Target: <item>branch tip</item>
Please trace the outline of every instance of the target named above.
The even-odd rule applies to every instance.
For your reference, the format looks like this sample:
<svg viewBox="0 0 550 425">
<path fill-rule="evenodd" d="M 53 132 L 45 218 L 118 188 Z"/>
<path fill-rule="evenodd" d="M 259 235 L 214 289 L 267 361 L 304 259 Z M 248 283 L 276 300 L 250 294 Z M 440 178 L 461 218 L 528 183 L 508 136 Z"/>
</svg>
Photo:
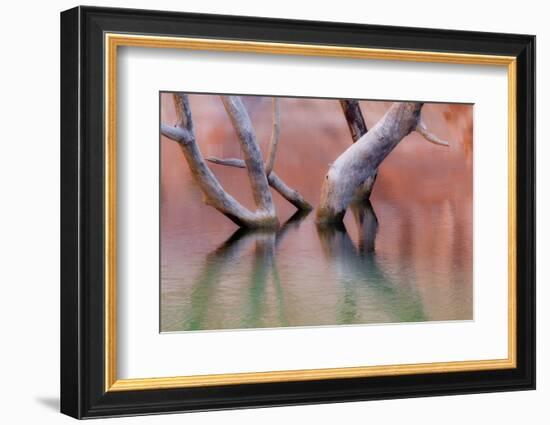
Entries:
<svg viewBox="0 0 550 425">
<path fill-rule="evenodd" d="M 425 124 L 421 121 L 419 121 L 415 129 L 415 131 L 422 135 L 428 142 L 438 145 L 445 146 L 450 146 L 448 142 L 441 139 L 435 135 L 428 131 L 428 130 Z"/>
</svg>

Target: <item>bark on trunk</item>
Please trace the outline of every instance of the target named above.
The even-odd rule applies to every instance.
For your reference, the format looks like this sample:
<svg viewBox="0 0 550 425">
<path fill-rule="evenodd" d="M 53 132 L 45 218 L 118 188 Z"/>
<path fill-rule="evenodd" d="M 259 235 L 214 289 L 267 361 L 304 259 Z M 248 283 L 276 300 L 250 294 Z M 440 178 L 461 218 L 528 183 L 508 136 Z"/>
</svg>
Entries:
<svg viewBox="0 0 550 425">
<path fill-rule="evenodd" d="M 295 206 L 298 210 L 309 211 L 313 209 L 313 208 L 298 191 L 289 187 L 273 170 L 268 177 L 268 184 L 281 195 L 287 201 Z M 207 161 L 220 165 L 228 166 L 238 168 L 246 169 L 246 165 L 244 160 L 236 158 L 228 158 L 224 159 L 211 156 L 206 158 Z"/>
<path fill-rule="evenodd" d="M 354 143 L 368 131 L 367 126 L 365 122 L 361 111 L 359 102 L 356 100 L 340 100 L 340 103 Z"/>
<path fill-rule="evenodd" d="M 413 131 L 417 131 L 428 141 L 438 145 L 449 146 L 448 142 L 442 140 L 428 131 L 420 116 L 423 103 L 417 102 L 402 102 L 394 103 L 386 113 L 371 130 L 367 132 L 358 103 L 354 101 L 340 101 L 355 143 L 342 153 L 330 167 L 323 184 L 320 203 L 317 213 L 317 220 L 319 224 L 341 223 L 348 207 L 354 203 L 363 203 L 369 199 L 381 163 L 403 138 Z M 363 128 L 365 132 L 359 139 L 355 140 Z"/>
<path fill-rule="evenodd" d="M 340 100 L 340 103 L 349 128 L 353 143 L 354 143 L 367 133 L 368 129 L 361 111 L 360 105 L 357 100 Z M 376 170 L 369 182 L 370 183 L 363 192 L 363 199 L 354 201 L 350 208 L 356 220 L 361 217 L 365 205 L 370 203 L 369 199 L 378 174 L 378 170 Z M 361 223 L 357 222 L 359 226 Z"/>
<path fill-rule="evenodd" d="M 278 226 L 278 222 L 265 175 L 261 154 L 256 142 L 253 129 L 243 104 L 240 100 L 230 96 L 223 98 L 226 109 L 237 132 L 240 144 L 244 154 L 255 202 L 258 208 L 255 212 L 250 211 L 224 190 L 206 163 L 196 142 L 191 111 L 187 95 L 178 93 L 173 95 L 177 116 L 176 126 L 161 124 L 161 133 L 167 137 L 177 142 L 181 149 L 195 181 L 203 193 L 205 203 L 215 208 L 234 222 L 239 226 L 253 228 Z"/>
<path fill-rule="evenodd" d="M 337 223 L 341 222 L 349 205 L 353 202 L 365 200 L 369 196 L 377 174 L 378 166 L 397 145 L 402 139 L 415 129 L 419 123 L 420 113 L 423 103 L 411 102 L 405 103 L 399 102 L 392 105 L 389 110 L 372 129 L 362 136 L 336 159 L 326 175 L 322 190 L 320 204 L 317 213 L 317 221 L 322 224 Z"/>
<path fill-rule="evenodd" d="M 269 185 L 274 189 L 285 199 L 299 210 L 304 211 L 311 211 L 313 208 L 303 197 L 299 192 L 287 186 L 281 178 L 277 176 L 273 169 L 278 145 L 280 137 L 280 119 L 279 98 L 273 98 L 273 125 L 271 138 L 266 162 L 265 163 L 265 173 Z M 221 165 L 247 169 L 248 165 L 244 160 L 236 158 L 228 158 L 224 159 L 211 156 L 206 158 L 210 162 Z"/>
<path fill-rule="evenodd" d="M 268 187 L 267 178 L 261 153 L 257 143 L 255 133 L 251 121 L 241 98 L 237 96 L 222 96 L 222 102 L 230 118 L 237 135 L 244 157 L 252 190 L 253 197 L 257 206 L 271 216 L 275 217 L 275 210 L 272 199 L 271 193 Z"/>
</svg>

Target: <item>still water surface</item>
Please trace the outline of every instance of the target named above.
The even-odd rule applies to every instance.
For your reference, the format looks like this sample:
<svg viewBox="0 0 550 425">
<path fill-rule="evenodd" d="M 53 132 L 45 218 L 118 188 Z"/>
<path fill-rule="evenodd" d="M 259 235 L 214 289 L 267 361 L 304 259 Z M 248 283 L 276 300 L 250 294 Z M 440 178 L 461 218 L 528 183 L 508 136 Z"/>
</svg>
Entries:
<svg viewBox="0 0 550 425">
<path fill-rule="evenodd" d="M 452 143 L 450 148 L 433 146 L 414 134 L 407 137 L 382 165 L 370 204 L 356 206 L 347 212 L 345 226 L 320 229 L 315 225 L 315 214 L 295 215 L 293 207 L 274 194 L 276 205 L 282 227 L 275 232 L 241 230 L 215 210 L 204 205 L 179 149 L 169 140 L 161 138 L 161 332 L 177 331 L 409 322 L 472 319 L 472 106 L 454 105 L 425 105 L 422 116 L 434 132 Z M 318 201 L 322 178 L 330 163 L 352 142 L 337 102 L 326 100 L 282 99 L 282 135 L 275 170 L 291 186 L 296 187 L 314 206 Z M 241 156 L 233 131 L 216 96 L 194 95 L 191 100 L 199 145 L 204 154 L 225 157 Z M 226 190 L 247 206 L 253 206 L 245 171 L 212 165 L 212 169 Z M 270 101 L 267 97 L 246 100 L 263 149 L 267 147 L 270 129 Z M 361 102 L 369 126 L 373 125 L 390 105 L 386 102 Z M 163 94 L 161 115 L 164 122 L 173 122 L 174 116 L 170 97 Z"/>
</svg>

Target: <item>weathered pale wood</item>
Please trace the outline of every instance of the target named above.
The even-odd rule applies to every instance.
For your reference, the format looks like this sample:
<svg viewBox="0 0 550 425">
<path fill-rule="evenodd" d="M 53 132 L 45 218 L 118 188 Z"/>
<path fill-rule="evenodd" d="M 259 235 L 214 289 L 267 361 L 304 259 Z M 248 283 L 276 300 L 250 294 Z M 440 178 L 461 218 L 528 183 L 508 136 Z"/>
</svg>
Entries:
<svg viewBox="0 0 550 425">
<path fill-rule="evenodd" d="M 185 94 L 173 94 L 178 119 L 175 127 L 162 124 L 161 133 L 179 143 L 195 180 L 205 196 L 206 203 L 214 207 L 242 227 L 276 227 L 278 223 L 269 186 L 273 187 L 288 201 L 301 210 L 311 210 L 311 206 L 298 192 L 290 188 L 272 171 L 280 136 L 280 115 L 278 98 L 273 100 L 273 130 L 267 159 L 264 165 L 252 124 L 241 98 L 236 96 L 222 96 L 222 101 L 237 134 L 245 159 L 231 159 L 207 158 L 210 162 L 247 169 L 257 211 L 251 212 L 226 193 L 206 164 L 196 143 L 189 101 Z M 357 101 L 342 100 L 341 104 L 353 139 L 355 143 L 342 153 L 331 166 L 324 179 L 317 218 L 319 224 L 341 223 L 348 207 L 353 203 L 363 202 L 368 199 L 377 176 L 378 167 L 399 142 L 412 131 L 417 131 L 431 143 L 448 146 L 448 143 L 431 134 L 420 120 L 420 112 L 423 104 L 418 102 L 401 102 L 393 104 L 383 118 L 368 132 Z"/>
<path fill-rule="evenodd" d="M 359 101 L 355 100 L 346 100 L 344 99 L 339 101 L 341 106 L 352 137 L 353 142 L 355 142 L 362 136 L 367 133 L 368 129 L 361 111 Z"/>
<path fill-rule="evenodd" d="M 207 162 L 208 161 L 215 164 L 226 166 L 237 168 L 246 169 L 246 164 L 244 160 L 243 159 L 235 158 L 220 158 L 213 156 L 210 156 L 206 157 Z"/>
<path fill-rule="evenodd" d="M 251 212 L 225 191 L 207 165 L 196 142 L 191 111 L 187 94 L 173 94 L 177 117 L 176 126 L 172 127 L 165 124 L 161 124 L 161 133 L 167 137 L 177 142 L 181 149 L 187 162 L 194 180 L 201 190 L 204 196 L 205 203 L 215 208 L 234 222 L 239 226 L 251 228 L 266 227 L 276 227 L 278 223 L 272 201 L 268 202 L 271 198 L 271 194 L 258 197 L 257 202 L 259 207 L 257 211 Z M 249 159 L 252 167 L 256 166 L 259 158 L 262 171 L 263 163 L 259 149 L 255 143 L 253 135 L 248 135 L 245 142 L 241 143 L 241 146 L 246 145 L 246 155 Z M 262 184 L 257 182 L 257 176 L 255 175 L 249 178 L 255 182 L 254 190 L 258 191 Z M 265 187 L 269 193 L 267 181 L 264 173 Z"/>
<path fill-rule="evenodd" d="M 272 134 L 266 162 L 265 163 L 265 170 L 268 184 L 280 194 L 286 200 L 300 210 L 309 211 L 313 208 L 303 197 L 299 192 L 287 186 L 284 182 L 273 170 L 274 163 L 280 136 L 280 110 L 278 98 L 273 98 L 273 123 Z M 242 159 L 232 158 L 223 159 L 211 156 L 206 159 L 209 161 L 221 165 L 230 166 L 240 168 L 248 168 L 246 161 Z"/>
<path fill-rule="evenodd" d="M 424 123 L 420 120 L 419 121 L 415 129 L 415 131 L 416 131 L 420 134 L 428 141 L 435 144 L 445 146 L 449 146 L 448 142 L 440 139 L 440 138 L 433 134 L 428 131 Z"/>
<path fill-rule="evenodd" d="M 308 203 L 298 191 L 287 186 L 283 180 L 273 171 L 272 171 L 268 177 L 268 184 L 275 190 L 286 200 L 300 210 L 309 211 L 313 209 L 312 205 Z M 223 159 L 211 156 L 206 158 L 207 161 L 221 165 L 239 168 L 247 168 L 244 160 L 236 158 L 231 158 Z"/>
<path fill-rule="evenodd" d="M 340 100 L 340 104 L 344 113 L 352 139 L 353 144 L 368 132 L 367 126 L 360 108 L 359 100 Z M 378 174 L 378 170 L 376 170 L 371 178 L 369 179 L 362 192 L 362 199 L 359 199 L 351 205 L 352 212 L 356 218 L 360 216 L 361 213 L 354 210 L 358 208 L 356 204 L 360 205 L 364 202 L 368 202 L 375 182 Z M 359 207 L 360 210 L 363 207 Z"/>
<path fill-rule="evenodd" d="M 251 121 L 241 98 L 237 96 L 221 96 L 223 104 L 230 118 L 237 135 L 243 154 L 252 190 L 253 197 L 258 208 L 270 216 L 275 217 L 275 209 L 270 191 L 268 187 L 267 177 L 261 152 L 256 141 L 256 136 Z"/>
<path fill-rule="evenodd" d="M 327 172 L 322 189 L 320 203 L 317 212 L 317 221 L 321 224 L 339 223 L 343 220 L 346 210 L 352 202 L 363 201 L 369 197 L 376 178 L 379 165 L 404 137 L 416 129 L 432 143 L 436 138 L 423 127 L 419 128 L 421 108 L 424 104 L 417 102 L 399 102 L 393 104 L 383 117 L 376 124 L 372 129 L 362 136 L 336 159 Z"/>
<path fill-rule="evenodd" d="M 282 197 L 290 203 L 294 205 L 297 209 L 305 211 L 309 211 L 313 209 L 312 205 L 307 202 L 299 192 L 293 189 L 286 185 L 282 179 L 276 174 L 273 172 L 269 175 L 268 179 L 270 186 L 274 188 Z"/>
<path fill-rule="evenodd" d="M 265 166 L 265 171 L 267 176 L 269 176 L 273 170 L 275 159 L 277 149 L 280 137 L 280 114 L 279 99 L 275 97 L 273 99 L 273 119 L 272 134 L 269 149 Z"/>
<path fill-rule="evenodd" d="M 190 105 L 188 96 L 184 94 L 180 93 L 175 93 L 173 97 L 177 120 L 176 127 L 180 128 L 184 128 L 194 135 L 194 126 L 192 118 Z"/>
</svg>

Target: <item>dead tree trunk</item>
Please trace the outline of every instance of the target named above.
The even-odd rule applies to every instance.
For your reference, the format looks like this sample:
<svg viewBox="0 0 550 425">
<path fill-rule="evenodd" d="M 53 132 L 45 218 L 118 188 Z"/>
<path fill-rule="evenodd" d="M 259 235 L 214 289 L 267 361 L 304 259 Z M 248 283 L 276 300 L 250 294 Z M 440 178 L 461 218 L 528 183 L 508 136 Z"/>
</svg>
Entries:
<svg viewBox="0 0 550 425">
<path fill-rule="evenodd" d="M 420 114 L 423 104 L 416 102 L 396 102 L 371 130 L 362 136 L 336 159 L 327 172 L 323 185 L 319 207 L 317 211 L 317 220 L 319 224 L 340 223 L 351 203 L 368 199 L 377 175 L 379 165 L 404 137 L 416 130 L 430 142 L 442 145 L 449 145 L 427 131 L 425 126 L 420 120 Z M 355 131 L 350 127 L 353 136 Z"/>
<path fill-rule="evenodd" d="M 362 115 L 359 102 L 356 100 L 340 100 L 340 104 L 342 108 L 345 117 L 354 143 L 368 131 L 367 126 Z"/>
<path fill-rule="evenodd" d="M 176 126 L 161 125 L 162 134 L 178 143 L 184 155 L 195 181 L 203 193 L 205 202 L 215 208 L 241 227 L 255 228 L 264 227 L 277 227 L 278 223 L 272 198 L 269 190 L 263 162 L 254 131 L 246 110 L 240 98 L 232 96 L 224 96 L 222 100 L 238 136 L 239 142 L 244 155 L 254 199 L 258 209 L 253 212 L 241 205 L 238 201 L 225 191 L 205 162 L 196 142 L 191 111 L 187 95 L 178 93 L 173 95 L 177 116 Z"/>
<path fill-rule="evenodd" d="M 273 170 L 277 148 L 279 143 L 280 135 L 280 121 L 279 98 L 273 98 L 273 129 L 267 159 L 265 163 L 265 171 L 267 178 L 268 184 L 290 203 L 294 205 L 298 210 L 305 211 L 311 211 L 313 208 L 299 192 L 287 186 L 284 182 Z M 206 158 L 210 162 L 221 165 L 245 169 L 248 168 L 246 161 L 236 158 L 228 158 L 224 159 L 211 156 Z"/>
</svg>

